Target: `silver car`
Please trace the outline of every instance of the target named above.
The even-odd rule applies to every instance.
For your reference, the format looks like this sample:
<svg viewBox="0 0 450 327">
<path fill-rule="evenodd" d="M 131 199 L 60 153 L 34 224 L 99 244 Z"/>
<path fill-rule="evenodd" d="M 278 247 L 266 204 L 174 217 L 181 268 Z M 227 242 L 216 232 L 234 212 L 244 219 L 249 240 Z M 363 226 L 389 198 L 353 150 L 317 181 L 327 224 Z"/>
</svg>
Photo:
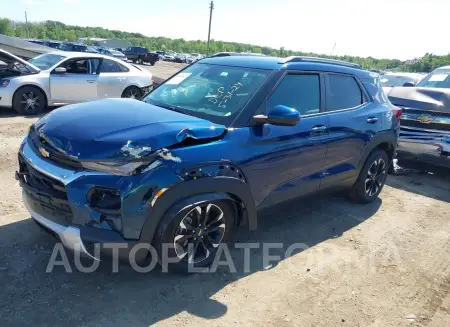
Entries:
<svg viewBox="0 0 450 327">
<path fill-rule="evenodd" d="M 46 106 L 57 106 L 106 98 L 118 97 L 139 98 L 153 88 L 153 77 L 150 72 L 112 57 L 105 56 L 101 54 L 62 52 L 52 52 L 35 57 L 28 62 L 20 58 L 0 49 L 0 106 L 11 107 L 21 114 L 28 115 L 39 114 Z"/>
</svg>

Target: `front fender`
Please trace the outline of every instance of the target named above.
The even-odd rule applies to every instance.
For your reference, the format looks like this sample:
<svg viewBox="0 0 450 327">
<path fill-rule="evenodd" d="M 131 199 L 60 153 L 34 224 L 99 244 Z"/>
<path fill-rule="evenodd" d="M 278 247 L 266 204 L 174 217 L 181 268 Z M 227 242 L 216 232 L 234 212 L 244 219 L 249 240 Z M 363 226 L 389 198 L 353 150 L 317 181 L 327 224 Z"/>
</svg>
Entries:
<svg viewBox="0 0 450 327">
<path fill-rule="evenodd" d="M 142 230 L 140 239 L 141 241 L 150 243 L 159 224 L 165 213 L 174 208 L 185 207 L 191 203 L 197 203 L 215 199 L 229 199 L 242 201 L 246 211 L 250 230 L 255 230 L 257 226 L 257 216 L 255 204 L 252 194 L 246 183 L 239 179 L 221 176 L 209 177 L 182 182 L 174 186 L 160 196 L 151 211 L 151 216 L 147 218 Z"/>
</svg>

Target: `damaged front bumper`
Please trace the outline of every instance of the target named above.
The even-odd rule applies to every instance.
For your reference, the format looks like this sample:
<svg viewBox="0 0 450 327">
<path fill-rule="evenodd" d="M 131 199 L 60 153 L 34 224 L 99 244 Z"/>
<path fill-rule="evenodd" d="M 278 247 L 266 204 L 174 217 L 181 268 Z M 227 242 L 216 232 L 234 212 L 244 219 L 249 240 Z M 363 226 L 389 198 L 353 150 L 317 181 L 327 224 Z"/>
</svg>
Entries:
<svg viewBox="0 0 450 327">
<path fill-rule="evenodd" d="M 15 177 L 21 184 L 24 204 L 32 217 L 39 225 L 57 236 L 67 248 L 79 251 L 92 258 L 92 244 L 121 243 L 127 244 L 129 251 L 134 244 L 151 241 L 141 239 L 141 233 L 145 223 L 152 220 L 152 203 L 158 191 L 162 188 L 179 181 L 179 177 L 170 170 L 161 165 L 154 171 L 149 171 L 144 174 L 129 176 L 119 176 L 101 172 L 72 169 L 58 165 L 43 157 L 31 142 L 26 140 L 22 143 L 19 153 L 19 169 Z"/>
<path fill-rule="evenodd" d="M 406 160 L 419 161 L 423 163 L 448 168 L 450 168 L 450 133 L 430 130 L 421 130 L 402 128 L 400 134 L 397 150 L 397 158 L 400 160 Z"/>
</svg>

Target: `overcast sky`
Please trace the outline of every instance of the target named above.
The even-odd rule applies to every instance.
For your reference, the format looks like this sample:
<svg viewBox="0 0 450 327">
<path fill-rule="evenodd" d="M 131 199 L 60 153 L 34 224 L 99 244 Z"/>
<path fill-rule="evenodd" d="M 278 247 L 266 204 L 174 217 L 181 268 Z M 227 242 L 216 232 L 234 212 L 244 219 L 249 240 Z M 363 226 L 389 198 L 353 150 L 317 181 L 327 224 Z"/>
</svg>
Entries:
<svg viewBox="0 0 450 327">
<path fill-rule="evenodd" d="M 450 53 L 449 31 L 450 13 L 450 0 L 250 0 L 215 0 L 211 37 L 217 40 L 242 42 L 277 48 L 283 46 L 288 49 L 329 54 L 336 43 L 333 54 L 346 55 L 371 56 L 377 58 L 396 58 L 404 60 L 422 56 L 427 52 L 442 55 Z M 99 26 L 107 28 L 141 33 L 148 36 L 163 36 L 172 38 L 197 39 L 206 40 L 209 15 L 209 0 L 0 0 L 0 15 L 15 20 L 24 20 L 24 12 L 27 11 L 29 21 L 57 20 L 64 23 L 85 26 Z"/>
</svg>

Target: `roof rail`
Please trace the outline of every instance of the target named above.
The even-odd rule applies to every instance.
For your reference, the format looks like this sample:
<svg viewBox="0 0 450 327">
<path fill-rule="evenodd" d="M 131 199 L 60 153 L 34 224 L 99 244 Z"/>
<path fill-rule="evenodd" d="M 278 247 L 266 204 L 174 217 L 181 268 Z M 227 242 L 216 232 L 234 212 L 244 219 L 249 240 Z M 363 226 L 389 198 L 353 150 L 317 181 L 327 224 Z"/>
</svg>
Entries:
<svg viewBox="0 0 450 327">
<path fill-rule="evenodd" d="M 292 57 L 282 58 L 278 63 L 283 64 L 291 62 L 313 62 L 330 64 L 343 66 L 355 68 L 362 68 L 359 64 L 343 61 L 325 58 L 314 57 L 300 56 L 290 56 Z"/>
<path fill-rule="evenodd" d="M 234 56 L 266 56 L 263 54 L 254 53 L 230 52 L 220 52 L 210 56 L 211 57 L 217 57 Z"/>
</svg>

